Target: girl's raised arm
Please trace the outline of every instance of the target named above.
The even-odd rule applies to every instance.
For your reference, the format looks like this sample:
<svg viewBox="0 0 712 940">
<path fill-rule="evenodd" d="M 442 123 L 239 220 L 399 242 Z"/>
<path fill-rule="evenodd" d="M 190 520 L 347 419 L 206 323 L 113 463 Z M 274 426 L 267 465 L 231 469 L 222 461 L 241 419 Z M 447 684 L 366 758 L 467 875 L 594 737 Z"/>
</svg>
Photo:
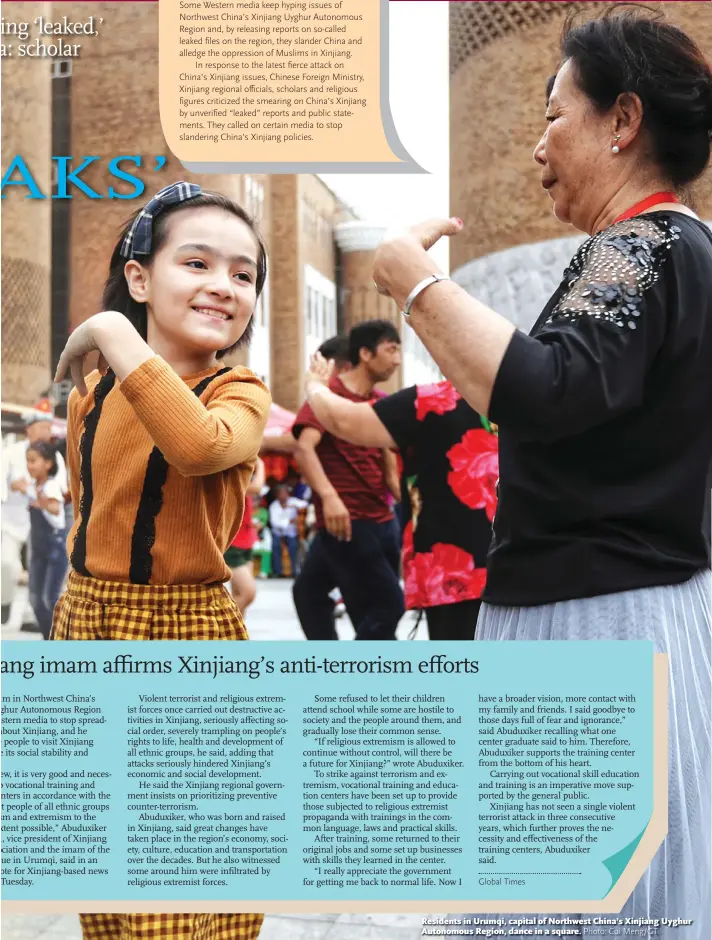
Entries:
<svg viewBox="0 0 712 940">
<path fill-rule="evenodd" d="M 270 393 L 260 380 L 246 369 L 236 382 L 235 371 L 215 379 L 205 394 L 211 395 L 205 404 L 198 398 L 178 375 L 159 357 L 155 356 L 130 374 L 121 384 L 121 391 L 169 464 L 186 476 L 198 476 L 220 472 L 255 458 L 261 443 L 271 400 Z"/>
<path fill-rule="evenodd" d="M 271 400 L 269 390 L 247 369 L 240 381 L 217 379 L 211 385 L 211 398 L 204 404 L 162 358 L 154 354 L 126 317 L 115 311 L 105 311 L 88 319 L 73 332 L 58 365 L 56 382 L 70 369 L 80 396 L 87 394 L 83 370 L 84 357 L 97 349 L 103 360 L 103 372 L 110 368 L 121 381 L 121 390 L 169 464 L 186 476 L 209 475 L 254 459 L 259 450 Z M 71 477 L 76 480 L 75 468 L 70 466 Z"/>
</svg>

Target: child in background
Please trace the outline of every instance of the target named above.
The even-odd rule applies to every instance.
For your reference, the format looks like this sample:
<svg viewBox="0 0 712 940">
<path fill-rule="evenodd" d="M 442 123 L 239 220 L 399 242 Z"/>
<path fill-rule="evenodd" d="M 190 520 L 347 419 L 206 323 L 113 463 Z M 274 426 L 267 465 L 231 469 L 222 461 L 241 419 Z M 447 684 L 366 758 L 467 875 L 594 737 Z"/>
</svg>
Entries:
<svg viewBox="0 0 712 940">
<path fill-rule="evenodd" d="M 270 404 L 269 390 L 245 367 L 221 367 L 219 360 L 249 340 L 255 305 L 266 278 L 266 251 L 251 219 L 238 205 L 221 195 L 201 192 L 200 186 L 180 182 L 163 189 L 127 224 L 112 255 L 102 303 L 104 310 L 75 328 L 59 361 L 56 382 L 70 370 L 76 386 L 69 399 L 67 454 L 76 520 L 69 537 L 71 569 L 67 590 L 56 607 L 52 636 L 56 639 L 104 639 L 247 640 L 242 616 L 223 584 L 232 574 L 222 557 L 240 526 Z M 264 915 L 253 913 L 219 914 L 140 914 L 81 914 L 85 940 L 130 940 L 153 937 L 187 940 L 255 940 Z M 98 349 L 99 369 L 84 379 L 83 357 Z"/>
<path fill-rule="evenodd" d="M 29 598 L 43 639 L 49 639 L 54 607 L 60 595 L 68 564 L 65 542 L 65 521 L 64 494 L 57 478 L 58 466 L 55 448 L 48 442 L 41 441 L 30 445 L 26 453 L 27 469 L 33 483 L 26 487 L 26 494 L 29 498 L 30 534 Z"/>
</svg>

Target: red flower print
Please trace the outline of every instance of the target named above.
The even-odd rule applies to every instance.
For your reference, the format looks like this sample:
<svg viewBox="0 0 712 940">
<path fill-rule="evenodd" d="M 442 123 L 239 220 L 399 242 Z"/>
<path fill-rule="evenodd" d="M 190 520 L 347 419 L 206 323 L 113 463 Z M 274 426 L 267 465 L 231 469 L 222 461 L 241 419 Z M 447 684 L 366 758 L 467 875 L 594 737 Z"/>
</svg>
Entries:
<svg viewBox="0 0 712 940">
<path fill-rule="evenodd" d="M 452 410 L 456 407 L 461 397 L 449 381 L 434 384 L 417 386 L 416 413 L 417 420 L 421 421 L 431 412 L 440 415 Z"/>
<path fill-rule="evenodd" d="M 460 442 L 452 447 L 447 453 L 452 469 L 448 476 L 448 484 L 458 499 L 471 509 L 484 509 L 490 522 L 494 519 L 497 501 L 495 487 L 498 476 L 498 445 L 497 438 L 483 429 L 473 429 L 466 432 Z"/>
<path fill-rule="evenodd" d="M 414 566 L 415 575 L 411 579 L 412 585 L 406 579 L 406 588 L 408 607 L 423 606 L 434 606 L 472 599 L 480 596 L 485 585 L 486 571 L 482 568 L 476 568 L 472 556 L 458 546 L 437 542 L 430 553 L 416 554 Z"/>
</svg>

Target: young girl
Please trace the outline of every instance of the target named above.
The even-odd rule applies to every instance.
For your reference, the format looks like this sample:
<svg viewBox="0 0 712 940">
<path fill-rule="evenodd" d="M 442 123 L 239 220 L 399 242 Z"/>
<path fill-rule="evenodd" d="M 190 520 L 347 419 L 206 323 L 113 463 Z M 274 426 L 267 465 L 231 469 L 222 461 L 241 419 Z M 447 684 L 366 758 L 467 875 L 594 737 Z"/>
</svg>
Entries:
<svg viewBox="0 0 712 940">
<path fill-rule="evenodd" d="M 30 602 L 43 638 L 49 639 L 54 607 L 60 594 L 67 568 L 67 557 L 65 543 L 65 522 L 64 495 L 56 477 L 58 469 L 56 451 L 52 444 L 42 441 L 29 445 L 26 456 L 28 474 L 34 482 L 25 489 L 30 501 L 30 554 L 29 587 Z"/>
<path fill-rule="evenodd" d="M 67 454 L 76 519 L 68 540 L 71 568 L 67 590 L 56 607 L 52 636 L 56 639 L 155 639 L 246 640 L 242 617 L 223 585 L 231 573 L 222 556 L 239 527 L 270 403 L 269 391 L 246 367 L 221 367 L 221 358 L 249 339 L 254 308 L 266 277 L 265 249 L 249 216 L 231 200 L 182 181 L 160 191 L 126 226 L 112 256 L 102 303 L 104 309 L 74 330 L 57 365 L 57 382 L 70 370 L 76 387 L 69 399 Z M 262 914 L 103 915 L 81 915 L 86 940 L 129 940 L 134 937 L 159 936 L 172 940 L 254 940 L 260 930 Z M 100 369 L 83 378 L 83 357 L 98 349 Z"/>
</svg>

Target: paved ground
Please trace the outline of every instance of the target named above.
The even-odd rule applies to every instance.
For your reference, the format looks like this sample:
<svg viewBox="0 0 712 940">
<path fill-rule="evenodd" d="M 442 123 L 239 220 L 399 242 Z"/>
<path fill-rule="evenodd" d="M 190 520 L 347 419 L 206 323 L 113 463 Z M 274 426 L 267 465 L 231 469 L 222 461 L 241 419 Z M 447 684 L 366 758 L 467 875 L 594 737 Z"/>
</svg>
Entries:
<svg viewBox="0 0 712 940">
<path fill-rule="evenodd" d="M 421 936 L 421 915 L 408 914 L 394 915 L 383 914 L 361 915 L 298 915 L 267 916 L 259 940 L 418 940 Z M 304 639 L 293 609 L 291 597 L 291 581 L 283 580 L 259 581 L 257 599 L 248 612 L 247 625 L 254 640 L 300 640 Z M 36 916 L 3 916 L 1 923 L 3 940 L 80 940 L 78 920 L 75 916 L 52 915 Z M 10 621 L 2 629 L 2 640 L 18 639 L 39 640 L 38 635 L 20 631 L 27 604 L 27 588 L 20 588 L 13 603 Z M 337 622 L 340 639 L 351 639 L 354 633 L 346 617 Z M 397 631 L 400 638 L 405 640 L 414 623 L 411 615 L 406 615 Z M 426 639 L 425 626 L 421 623 L 417 639 Z"/>
</svg>

